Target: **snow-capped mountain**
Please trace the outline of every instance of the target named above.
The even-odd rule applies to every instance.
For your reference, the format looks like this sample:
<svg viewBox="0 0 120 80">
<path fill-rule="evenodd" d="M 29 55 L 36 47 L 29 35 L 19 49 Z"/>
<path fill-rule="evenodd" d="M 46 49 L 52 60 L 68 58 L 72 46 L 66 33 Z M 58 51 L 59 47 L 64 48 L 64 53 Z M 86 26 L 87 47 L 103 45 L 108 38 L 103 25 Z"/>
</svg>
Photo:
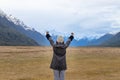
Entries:
<svg viewBox="0 0 120 80">
<path fill-rule="evenodd" d="M 41 33 L 37 32 L 34 28 L 31 28 L 24 24 L 24 22 L 20 20 L 15 17 L 11 16 L 13 15 L 8 15 L 4 13 L 4 12 L 0 10 L 0 14 L 1 18 L 0 23 L 1 23 L 6 26 L 8 26 L 18 31 L 22 34 L 23 34 L 37 42 L 39 45 L 47 46 L 50 45 L 46 38 L 45 39 L 45 34 L 44 37 Z M 106 34 L 98 38 L 94 37 L 96 38 L 90 38 L 92 37 L 88 38 L 84 37 L 85 38 L 77 39 L 75 38 L 70 45 L 71 46 L 97 46 L 101 45 L 105 46 L 102 44 L 106 44 L 106 45 L 110 44 L 114 45 L 111 43 L 115 42 L 113 43 L 118 44 L 119 40 L 120 39 L 116 37 L 119 37 L 117 33 L 111 34 L 107 33 L 109 34 Z M 53 34 L 51 35 L 54 40 L 55 41 L 57 37 L 56 34 L 57 36 L 56 32 L 54 31 L 51 32 L 55 32 L 55 34 Z M 64 37 L 65 41 L 66 41 L 69 36 L 68 37 L 66 36 Z M 59 32 L 58 34 L 60 34 Z"/>
<path fill-rule="evenodd" d="M 116 47 L 120 47 L 120 32 L 117 33 L 113 35 L 115 36 L 113 36 L 109 39 L 105 41 L 100 45 L 103 46 L 107 46 Z"/>
<path fill-rule="evenodd" d="M 27 26 L 27 25 L 24 24 L 24 22 L 18 19 L 11 15 L 7 16 L 6 16 L 9 21 L 13 22 L 13 23 L 22 27 L 26 30 L 36 31 L 35 30 L 35 29 Z"/>
<path fill-rule="evenodd" d="M 11 15 L 9 15 L 5 14 L 2 10 L 0 10 L 0 14 L 2 17 L 6 17 L 9 21 L 15 23 L 13 24 L 18 25 L 22 27 L 26 30 L 36 31 L 33 29 L 35 28 L 28 27 L 28 26 L 24 24 L 24 22 Z"/>
<path fill-rule="evenodd" d="M 38 32 L 33 28 L 31 28 L 24 24 L 24 22 L 16 18 L 11 15 L 8 15 L 4 13 L 4 12 L 0 10 L 0 14 L 2 18 L 1 22 L 6 25 L 7 25 L 15 29 L 23 34 L 24 34 L 34 40 L 40 45 L 45 45 L 46 44 L 45 39 L 45 38 L 42 34 Z"/>
<path fill-rule="evenodd" d="M 10 22 L 7 18 L 6 18 L 4 13 L 0 11 L 0 46 L 38 46 L 39 45 L 36 41 L 25 35 L 21 33 L 15 29 L 11 27 L 9 26 L 12 26 L 7 24 Z"/>
<path fill-rule="evenodd" d="M 105 34 L 102 36 L 98 38 L 95 37 L 95 38 L 90 39 L 86 37 L 82 38 L 78 40 L 74 39 L 73 40 L 70 45 L 71 46 L 98 46 L 110 39 L 115 35 L 111 34 L 107 33 L 108 34 Z"/>
</svg>

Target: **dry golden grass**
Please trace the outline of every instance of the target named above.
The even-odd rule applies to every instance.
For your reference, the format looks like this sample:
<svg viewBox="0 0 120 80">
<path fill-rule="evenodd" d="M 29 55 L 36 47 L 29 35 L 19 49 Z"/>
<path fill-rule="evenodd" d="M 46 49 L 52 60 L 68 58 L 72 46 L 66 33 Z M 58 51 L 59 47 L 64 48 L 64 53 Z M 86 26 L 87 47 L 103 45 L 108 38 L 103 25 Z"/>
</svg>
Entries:
<svg viewBox="0 0 120 80">
<path fill-rule="evenodd" d="M 17 46 L 1 46 L 0 49 L 0 80 L 53 80 L 53 73 L 51 69 L 49 67 L 52 57 L 52 48 L 50 47 L 43 47 Z M 83 47 L 79 48 L 68 48 L 67 51 L 67 62 L 68 68 L 66 72 L 66 79 L 64 80 L 120 80 L 120 48 L 108 48 L 86 47 Z"/>
</svg>

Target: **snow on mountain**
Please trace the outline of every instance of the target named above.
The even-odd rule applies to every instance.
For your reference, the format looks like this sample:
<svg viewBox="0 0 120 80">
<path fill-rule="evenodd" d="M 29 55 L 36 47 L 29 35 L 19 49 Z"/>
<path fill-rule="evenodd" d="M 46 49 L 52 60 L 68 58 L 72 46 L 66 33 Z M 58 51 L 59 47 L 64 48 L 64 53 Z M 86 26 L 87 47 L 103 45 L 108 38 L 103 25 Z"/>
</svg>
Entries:
<svg viewBox="0 0 120 80">
<path fill-rule="evenodd" d="M 101 45 L 102 46 L 107 46 L 116 47 L 120 47 L 120 32 L 119 32 L 114 35 L 108 40 L 104 41 Z"/>
<path fill-rule="evenodd" d="M 15 17 L 14 17 L 11 15 L 7 15 L 2 11 L 0 9 L 0 16 L 4 18 L 4 21 L 1 21 L 8 24 L 6 25 L 9 25 L 17 30 L 22 33 L 34 40 L 39 44 L 45 46 L 47 45 L 48 47 L 49 43 L 47 40 L 46 38 L 45 40 L 45 35 L 43 35 L 35 30 L 34 28 L 28 27 L 28 26 L 24 24 L 24 22 L 20 20 Z M 111 32 L 107 34 L 101 34 L 101 37 L 98 33 L 98 37 L 97 35 L 95 36 L 90 36 L 84 37 L 80 38 L 82 37 L 76 37 L 75 35 L 75 39 L 72 41 L 71 46 L 89 46 L 98 45 L 104 42 L 105 41 L 106 41 L 112 37 L 112 36 L 116 35 L 117 31 L 115 32 Z M 63 34 L 59 32 L 57 32 L 54 30 L 50 30 L 51 35 L 55 41 L 57 36 L 55 35 L 61 35 L 65 37 L 65 39 L 66 41 L 69 36 L 69 34 Z M 6 20 L 5 19 L 9 20 L 6 22 L 5 22 Z"/>
<path fill-rule="evenodd" d="M 8 20 L 13 22 L 14 24 L 22 26 L 25 30 L 29 30 L 34 31 L 34 29 L 30 27 L 29 27 L 26 25 L 25 25 L 23 21 L 21 21 L 15 17 L 11 15 L 7 16 L 6 16 Z"/>
<path fill-rule="evenodd" d="M 10 22 L 12 22 L 17 25 L 21 26 L 26 30 L 36 31 L 35 30 L 35 29 L 27 26 L 27 25 L 24 24 L 24 22 L 18 19 L 10 14 L 10 15 L 5 14 L 2 10 L 0 10 L 0 14 L 2 17 L 6 17 Z"/>
<path fill-rule="evenodd" d="M 2 21 L 0 21 L 6 25 L 8 25 L 8 26 L 13 28 L 22 33 L 23 34 L 24 34 L 34 40 L 40 45 L 42 45 L 47 44 L 45 42 L 45 38 L 41 33 L 37 32 L 34 28 L 28 27 L 28 26 L 24 24 L 24 22 L 20 20 L 15 17 L 11 16 L 13 15 L 9 15 L 5 14 L 1 9 L 0 12 L 0 16 L 2 16 Z"/>
<path fill-rule="evenodd" d="M 0 8 L 0 16 L 2 17 L 7 16 Z"/>
</svg>

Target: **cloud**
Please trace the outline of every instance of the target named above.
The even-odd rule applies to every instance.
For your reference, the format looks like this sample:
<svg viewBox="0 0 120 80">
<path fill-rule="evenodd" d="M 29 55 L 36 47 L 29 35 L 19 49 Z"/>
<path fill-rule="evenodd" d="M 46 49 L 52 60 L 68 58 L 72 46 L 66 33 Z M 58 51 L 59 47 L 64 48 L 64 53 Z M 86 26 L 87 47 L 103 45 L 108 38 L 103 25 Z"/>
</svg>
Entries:
<svg viewBox="0 0 120 80">
<path fill-rule="evenodd" d="M 68 34 L 71 32 L 76 32 L 74 33 L 78 36 L 76 37 L 92 36 L 101 35 L 106 33 L 111 32 L 118 30 L 120 30 L 120 15 L 119 17 L 120 11 L 120 0 L 80 0 L 0 0 L 0 7 L 7 12 L 16 16 L 22 20 L 27 24 L 30 26 L 35 27 L 35 29 L 36 29 L 41 32 L 44 33 L 47 29 L 51 31 L 52 34 L 53 30 L 57 31 L 55 32 L 60 32 L 64 34 Z"/>
</svg>

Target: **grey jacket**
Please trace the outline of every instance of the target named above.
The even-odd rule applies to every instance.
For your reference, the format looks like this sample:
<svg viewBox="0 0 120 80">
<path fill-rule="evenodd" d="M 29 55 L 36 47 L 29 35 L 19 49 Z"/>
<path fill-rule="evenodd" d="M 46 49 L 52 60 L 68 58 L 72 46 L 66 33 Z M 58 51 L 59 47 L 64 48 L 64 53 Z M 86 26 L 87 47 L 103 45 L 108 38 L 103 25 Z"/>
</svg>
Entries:
<svg viewBox="0 0 120 80">
<path fill-rule="evenodd" d="M 73 38 L 73 36 L 71 36 L 69 37 L 67 42 L 65 44 L 63 43 L 56 43 L 58 42 L 54 43 L 54 42 L 49 34 L 47 35 L 46 36 L 50 43 L 53 48 L 53 56 L 52 61 L 50 67 L 51 69 L 58 70 L 66 70 L 67 69 L 66 60 L 66 49 L 69 45 Z"/>
</svg>

